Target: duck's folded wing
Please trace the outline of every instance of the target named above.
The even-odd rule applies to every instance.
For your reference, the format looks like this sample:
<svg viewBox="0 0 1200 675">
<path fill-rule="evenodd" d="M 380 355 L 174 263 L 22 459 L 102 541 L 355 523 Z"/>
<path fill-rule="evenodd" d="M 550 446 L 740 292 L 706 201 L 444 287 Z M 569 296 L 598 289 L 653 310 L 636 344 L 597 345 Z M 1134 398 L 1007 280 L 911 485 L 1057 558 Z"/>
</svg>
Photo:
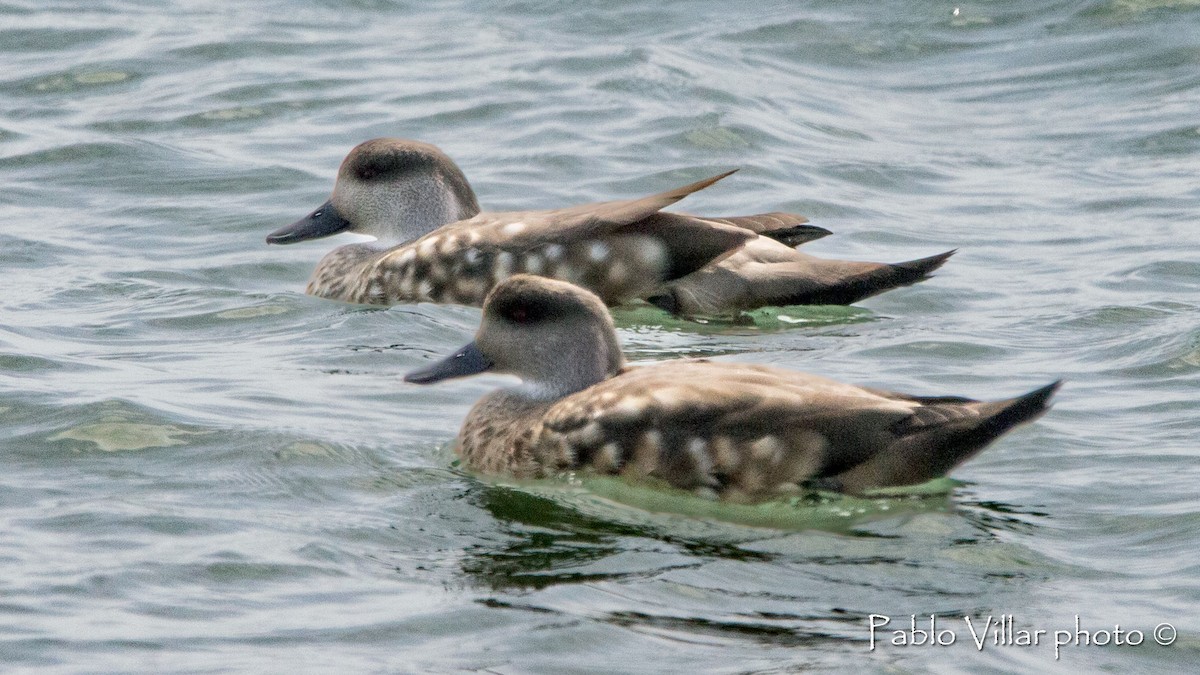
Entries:
<svg viewBox="0 0 1200 675">
<path fill-rule="evenodd" d="M 545 416 L 539 444 L 571 459 L 578 468 L 590 467 L 599 472 L 658 478 L 682 489 L 710 489 L 735 498 L 757 499 L 794 489 L 805 481 L 841 473 L 869 458 L 896 440 L 898 428 L 918 404 L 888 398 L 860 388 L 806 375 L 741 365 L 690 362 L 635 369 L 560 401 Z"/>
<path fill-rule="evenodd" d="M 693 184 L 637 200 L 591 204 L 550 211 L 483 213 L 471 219 L 441 228 L 409 245 L 419 260 L 429 260 L 452 273 L 481 276 L 493 283 L 511 274 L 523 272 L 570 281 L 596 292 L 609 305 L 647 294 L 664 282 L 677 279 L 733 253 L 756 235 L 748 229 L 680 214 L 658 213 L 661 209 L 729 174 L 722 174 Z M 385 264 L 412 255 L 398 252 L 385 255 Z"/>
<path fill-rule="evenodd" d="M 735 172 L 731 171 L 681 187 L 637 199 L 583 204 L 554 210 L 482 213 L 465 223 L 496 240 L 502 238 L 516 246 L 549 242 L 567 243 L 586 238 L 608 235 L 645 219 L 691 194 L 706 188 Z M 746 229 L 724 224 L 708 223 L 717 226 L 719 231 L 734 231 Z M 501 230 L 503 234 L 493 234 L 491 230 Z M 746 240 L 742 234 L 738 240 Z"/>
<path fill-rule="evenodd" d="M 646 218 L 679 201 L 687 196 L 710 186 L 734 173 L 734 170 L 714 176 L 677 188 L 637 199 L 605 202 L 575 206 L 548 212 L 553 219 L 569 227 L 601 227 L 606 229 L 613 226 L 629 225 Z"/>
</svg>

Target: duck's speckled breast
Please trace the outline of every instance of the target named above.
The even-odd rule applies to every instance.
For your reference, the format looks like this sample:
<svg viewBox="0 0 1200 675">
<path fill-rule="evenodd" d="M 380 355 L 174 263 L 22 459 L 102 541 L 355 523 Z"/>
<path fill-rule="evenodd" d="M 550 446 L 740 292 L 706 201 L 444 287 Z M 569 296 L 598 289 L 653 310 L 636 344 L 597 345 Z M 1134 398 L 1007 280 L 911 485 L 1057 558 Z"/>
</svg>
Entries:
<svg viewBox="0 0 1200 675">
<path fill-rule="evenodd" d="M 535 401 L 503 389 L 484 396 L 469 412 L 457 439 L 456 451 L 470 470 L 497 475 L 510 475 L 521 478 L 544 477 L 572 468 L 574 460 L 565 444 L 540 442 L 543 436 L 542 417 L 553 402 Z"/>
<path fill-rule="evenodd" d="M 349 302 L 370 303 L 357 298 L 365 297 L 363 283 L 364 273 L 372 262 L 380 255 L 379 251 L 367 245 L 355 244 L 340 247 L 330 252 L 323 257 L 314 271 L 306 287 L 306 293 L 318 297 Z"/>
</svg>

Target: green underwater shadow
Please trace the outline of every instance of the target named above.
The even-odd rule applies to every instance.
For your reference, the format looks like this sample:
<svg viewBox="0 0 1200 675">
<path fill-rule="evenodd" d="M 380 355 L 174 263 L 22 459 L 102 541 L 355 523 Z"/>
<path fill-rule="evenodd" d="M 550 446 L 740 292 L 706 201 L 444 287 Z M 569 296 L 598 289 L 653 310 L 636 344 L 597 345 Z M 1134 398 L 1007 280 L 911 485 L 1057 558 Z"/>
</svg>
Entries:
<svg viewBox="0 0 1200 675">
<path fill-rule="evenodd" d="M 654 485 L 635 485 L 614 477 L 563 477 L 526 482 L 466 475 L 478 483 L 465 495 L 474 505 L 491 514 L 504 533 L 504 542 L 493 541 L 468 548 L 459 564 L 463 574 L 494 590 L 535 590 L 555 586 L 655 576 L 670 568 L 694 566 L 708 560 L 769 561 L 779 557 L 775 552 L 754 550 L 753 543 L 802 532 L 819 532 L 855 538 L 890 539 L 896 535 L 873 532 L 865 525 L 886 519 L 902 519 L 925 513 L 942 513 L 957 510 L 948 495 L 962 482 L 943 478 L 901 492 L 860 497 L 824 492 L 815 492 L 758 504 L 730 504 L 697 497 L 683 491 Z M 653 562 L 612 564 L 633 552 L 655 556 Z M 659 559 L 661 543 L 674 553 Z"/>
<path fill-rule="evenodd" d="M 576 514 L 584 519 L 622 525 L 640 532 L 693 537 L 740 540 L 760 538 L 778 533 L 816 530 L 844 534 L 854 534 L 856 526 L 876 520 L 932 512 L 943 512 L 952 508 L 948 497 L 963 482 L 944 477 L 918 485 L 875 490 L 863 495 L 851 495 L 814 489 L 788 496 L 756 503 L 732 503 L 699 496 L 656 481 L 633 482 L 619 477 L 571 473 L 550 479 L 530 480 L 474 476 L 490 489 L 512 493 L 505 503 L 517 503 L 519 494 Z M 501 519 L 517 513 L 492 512 Z M 536 512 L 524 508 L 521 514 L 527 517 Z"/>
<path fill-rule="evenodd" d="M 809 305 L 761 308 L 724 317 L 679 317 L 644 302 L 610 308 L 615 324 L 622 327 L 643 326 L 655 326 L 667 331 L 717 335 L 734 334 L 749 334 L 838 325 L 848 325 L 875 321 L 881 318 L 872 311 L 860 307 L 837 305 Z"/>
<path fill-rule="evenodd" d="M 491 516 L 500 535 L 467 547 L 457 564 L 462 573 L 479 586 L 502 592 L 529 592 L 556 586 L 654 578 L 670 570 L 700 567 L 716 559 L 749 563 L 808 560 L 790 541 L 795 537 L 816 537 L 819 550 L 813 564 L 870 563 L 907 564 L 904 559 L 913 555 L 910 545 L 895 540 L 922 539 L 925 526 L 909 527 L 920 516 L 939 514 L 963 520 L 961 530 L 933 535 L 943 544 L 959 551 L 956 555 L 979 555 L 978 564 L 992 567 L 987 576 L 1018 581 L 1037 571 L 1028 560 L 1039 557 L 1006 540 L 1005 533 L 1029 533 L 1041 527 L 1038 521 L 1049 515 L 1039 510 L 971 498 L 971 484 L 945 477 L 920 485 L 860 497 L 817 491 L 758 504 L 727 504 L 652 485 L 633 485 L 614 477 L 560 478 L 534 481 L 490 480 L 463 475 L 474 483 L 461 497 Z M 829 555 L 830 537 L 847 539 L 848 558 Z M 956 497 L 966 486 L 965 500 Z"/>
</svg>

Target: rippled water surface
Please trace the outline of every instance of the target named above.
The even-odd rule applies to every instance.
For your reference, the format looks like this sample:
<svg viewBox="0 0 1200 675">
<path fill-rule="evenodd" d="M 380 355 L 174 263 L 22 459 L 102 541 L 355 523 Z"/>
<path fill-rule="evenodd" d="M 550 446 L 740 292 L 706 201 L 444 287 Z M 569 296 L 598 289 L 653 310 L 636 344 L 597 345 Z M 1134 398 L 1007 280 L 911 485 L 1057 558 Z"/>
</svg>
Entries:
<svg viewBox="0 0 1200 675">
<path fill-rule="evenodd" d="M 1184 0 L 1086 0 L 1071 2 L 705 2 L 510 3 L 269 0 L 255 3 L 0 0 L 0 421 L 0 660 L 6 669 L 47 667 L 65 672 L 608 672 L 776 672 L 812 669 L 1185 671 L 1200 661 L 1200 473 L 1196 440 L 1200 432 L 1200 3 Z M 504 380 L 490 376 L 427 389 L 403 385 L 401 374 L 470 339 L 478 310 L 430 304 L 368 310 L 303 296 L 306 276 L 334 240 L 268 249 L 264 234 L 305 214 L 327 197 L 340 158 L 359 141 L 389 134 L 436 142 L 461 164 L 488 209 L 545 207 L 646 194 L 738 166 L 741 172 L 683 204 L 696 213 L 799 211 L 836 233 L 805 248 L 820 255 L 893 261 L 961 249 L 933 280 L 846 308 L 813 308 L 761 315 L 759 328 L 683 324 L 647 308 L 618 312 L 622 342 L 637 361 L 701 354 L 799 368 L 854 382 L 924 393 L 1001 397 L 1067 377 L 1052 414 L 1002 439 L 931 494 L 873 500 L 805 500 L 735 517 L 606 484 L 519 486 L 486 483 L 453 469 L 447 446 L 472 401 Z M 1007 614 L 1023 629 L 1143 630 L 1143 645 L 1064 646 L 975 645 L 961 618 Z M 892 632 L 917 615 L 957 634 L 953 646 L 894 646 Z M 1178 630 L 1171 647 L 1155 646 L 1151 631 L 1165 621 Z M 869 615 L 893 617 L 871 649 Z"/>
</svg>

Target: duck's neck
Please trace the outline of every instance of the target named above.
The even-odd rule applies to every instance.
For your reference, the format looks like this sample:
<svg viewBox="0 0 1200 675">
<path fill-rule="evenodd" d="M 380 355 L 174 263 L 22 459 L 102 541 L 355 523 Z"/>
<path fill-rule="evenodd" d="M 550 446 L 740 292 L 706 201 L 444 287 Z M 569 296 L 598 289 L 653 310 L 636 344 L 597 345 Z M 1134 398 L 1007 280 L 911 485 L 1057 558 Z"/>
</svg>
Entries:
<svg viewBox="0 0 1200 675">
<path fill-rule="evenodd" d="M 423 236 L 445 225 L 474 217 L 481 211 L 470 185 L 446 181 L 434 175 L 425 179 L 410 182 L 402 187 L 403 194 L 389 201 L 385 220 L 390 226 L 378 229 L 373 233 L 377 238 L 372 247 L 379 249 L 391 248 Z"/>
<path fill-rule="evenodd" d="M 603 380 L 593 380 L 589 379 L 572 382 L 557 380 L 552 382 L 542 381 L 524 381 L 518 385 L 506 389 L 509 393 L 531 402 L 545 402 L 547 405 L 572 394 L 585 389 Z"/>
<path fill-rule="evenodd" d="M 546 361 L 553 364 L 551 372 L 525 375 L 521 384 L 507 390 L 530 401 L 555 401 L 588 388 L 615 376 L 624 368 L 624 361 L 614 334 L 611 341 L 606 341 L 602 346 L 590 345 L 584 341 L 577 344 L 576 348 L 560 354 L 552 361 Z"/>
</svg>

